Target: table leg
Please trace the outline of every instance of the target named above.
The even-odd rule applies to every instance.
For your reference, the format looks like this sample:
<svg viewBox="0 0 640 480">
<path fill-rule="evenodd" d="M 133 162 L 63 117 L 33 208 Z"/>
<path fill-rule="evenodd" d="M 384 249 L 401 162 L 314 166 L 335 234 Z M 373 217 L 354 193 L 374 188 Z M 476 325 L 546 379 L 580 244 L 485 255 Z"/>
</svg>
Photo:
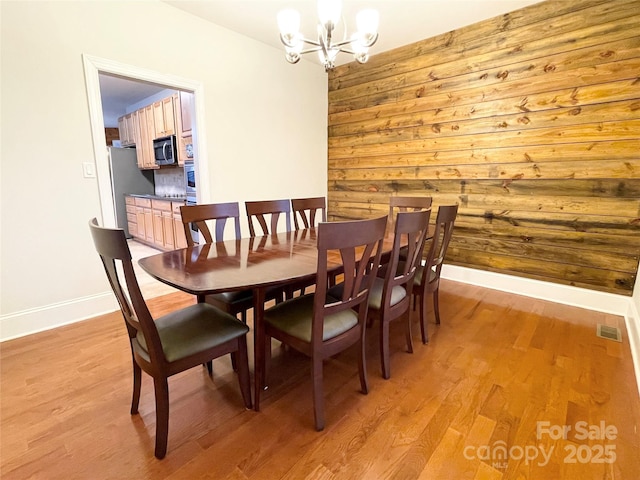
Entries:
<svg viewBox="0 0 640 480">
<path fill-rule="evenodd" d="M 265 365 L 265 339 L 263 322 L 264 316 L 265 288 L 255 288 L 253 292 L 254 308 L 254 374 L 254 407 L 255 411 L 259 411 L 260 401 L 260 393 L 264 387 Z"/>
</svg>

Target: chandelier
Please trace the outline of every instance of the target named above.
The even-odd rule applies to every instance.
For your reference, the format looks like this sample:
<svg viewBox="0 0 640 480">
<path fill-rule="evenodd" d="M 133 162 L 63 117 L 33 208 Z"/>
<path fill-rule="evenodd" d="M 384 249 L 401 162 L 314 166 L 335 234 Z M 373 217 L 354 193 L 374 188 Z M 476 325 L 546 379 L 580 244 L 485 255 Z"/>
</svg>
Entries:
<svg viewBox="0 0 640 480">
<path fill-rule="evenodd" d="M 351 54 L 360 63 L 366 63 L 369 57 L 368 50 L 378 39 L 378 28 L 379 16 L 376 10 L 366 9 L 359 12 L 356 17 L 357 31 L 351 38 L 347 40 L 346 27 L 343 40 L 335 41 L 333 37 L 336 26 L 341 19 L 341 0 L 318 0 L 318 13 L 317 40 L 306 39 L 299 31 L 300 25 L 300 14 L 296 10 L 286 9 L 279 12 L 278 19 L 281 40 L 285 47 L 287 61 L 293 64 L 298 62 L 302 54 L 317 52 L 326 72 L 334 67 L 336 58 L 339 52 Z M 304 49 L 305 44 L 311 47 Z"/>
</svg>

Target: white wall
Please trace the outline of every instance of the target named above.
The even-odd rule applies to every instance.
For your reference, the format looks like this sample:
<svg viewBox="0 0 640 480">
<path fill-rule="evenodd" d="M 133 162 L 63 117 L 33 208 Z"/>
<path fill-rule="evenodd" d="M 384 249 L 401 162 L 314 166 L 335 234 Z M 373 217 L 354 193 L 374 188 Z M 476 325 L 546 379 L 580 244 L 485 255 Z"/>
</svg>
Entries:
<svg viewBox="0 0 640 480">
<path fill-rule="evenodd" d="M 205 121 L 200 131 L 208 148 L 208 179 L 209 201 L 226 201 L 327 195 L 327 80 L 323 67 L 305 61 L 293 66 L 284 61 L 283 52 L 203 21 L 161 2 L 5 2 L 0 2 L 1 36 L 1 112 L 2 124 L 0 196 L 0 340 L 113 310 L 114 305 L 105 276 L 91 242 L 87 222 L 93 216 L 101 217 L 97 180 L 82 178 L 82 162 L 95 162 L 82 55 L 86 54 L 200 82 L 203 86 Z M 156 35 L 158 25 L 171 34 Z"/>
</svg>

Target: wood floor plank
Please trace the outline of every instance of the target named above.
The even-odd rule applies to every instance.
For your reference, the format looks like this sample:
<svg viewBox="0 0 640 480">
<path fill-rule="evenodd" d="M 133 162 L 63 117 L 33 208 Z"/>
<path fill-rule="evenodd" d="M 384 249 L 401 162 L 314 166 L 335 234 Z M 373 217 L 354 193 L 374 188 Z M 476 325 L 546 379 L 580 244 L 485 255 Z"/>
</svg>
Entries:
<svg viewBox="0 0 640 480">
<path fill-rule="evenodd" d="M 403 324 L 391 323 L 391 379 L 381 379 L 376 325 L 366 331 L 370 394 L 360 394 L 355 348 L 326 361 L 324 379 L 327 426 L 321 433 L 314 430 L 309 359 L 274 342 L 269 384 L 260 413 L 245 409 L 229 358 L 215 360 L 213 379 L 200 367 L 171 377 L 169 444 L 167 456 L 161 461 L 154 458 L 155 410 L 152 381 L 144 375 L 139 415 L 129 415 L 132 383 L 130 353 L 122 316 L 115 313 L 3 343 L 0 349 L 0 475 L 3 480 L 88 478 L 203 479 L 261 480 L 266 479 L 492 479 L 635 478 L 640 470 L 640 405 L 626 329 L 623 318 L 444 280 L 441 287 L 441 325 L 436 326 L 429 311 L 429 345 L 419 343 L 417 315 L 413 315 L 414 354 L 406 353 Z M 155 316 L 194 302 L 192 297 L 178 292 L 148 300 Z M 615 439 L 581 438 L 575 426 L 581 422 L 591 425 L 605 424 L 616 428 Z M 607 445 L 616 454 L 615 462 L 570 461 L 569 452 L 580 447 L 583 460 Z M 595 336 L 597 323 L 621 327 L 623 341 L 619 343 Z M 550 426 L 570 426 L 574 431 L 565 439 L 538 432 L 540 423 Z M 554 449 L 548 463 L 518 455 L 526 449 Z M 500 447 L 506 448 L 507 457 L 500 457 Z"/>
</svg>

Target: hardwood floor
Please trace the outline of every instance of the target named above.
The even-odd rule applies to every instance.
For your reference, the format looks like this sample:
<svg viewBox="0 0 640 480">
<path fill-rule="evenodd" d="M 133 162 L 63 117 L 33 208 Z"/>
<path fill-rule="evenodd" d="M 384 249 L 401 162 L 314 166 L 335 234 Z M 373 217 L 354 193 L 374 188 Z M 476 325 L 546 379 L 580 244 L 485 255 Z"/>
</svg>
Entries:
<svg viewBox="0 0 640 480">
<path fill-rule="evenodd" d="M 159 462 L 153 455 L 155 420 L 153 385 L 144 375 L 139 415 L 129 415 L 132 380 L 129 348 L 122 317 L 115 313 L 1 344 L 1 479 L 293 479 L 635 479 L 640 473 L 640 406 L 625 326 L 622 318 L 443 280 L 441 288 L 441 326 L 430 324 L 430 345 L 420 344 L 416 313 L 414 317 L 414 354 L 405 353 L 402 323 L 391 324 L 391 380 L 380 378 L 377 328 L 368 329 L 369 396 L 360 394 L 354 350 L 338 356 L 325 364 L 326 430 L 314 431 L 308 359 L 275 343 L 269 390 L 264 393 L 261 412 L 244 410 L 237 382 L 228 358 L 214 361 L 214 377 L 210 380 L 204 368 L 195 368 L 170 379 L 171 410 L 167 458 Z M 191 302 L 193 298 L 178 292 L 148 301 L 155 315 Z M 595 337 L 597 323 L 617 326 L 623 330 L 623 343 Z M 570 426 L 566 439 L 556 437 L 557 429 Z M 608 438 L 595 430 L 604 424 Z M 582 438 L 589 426 L 592 438 Z"/>
</svg>

